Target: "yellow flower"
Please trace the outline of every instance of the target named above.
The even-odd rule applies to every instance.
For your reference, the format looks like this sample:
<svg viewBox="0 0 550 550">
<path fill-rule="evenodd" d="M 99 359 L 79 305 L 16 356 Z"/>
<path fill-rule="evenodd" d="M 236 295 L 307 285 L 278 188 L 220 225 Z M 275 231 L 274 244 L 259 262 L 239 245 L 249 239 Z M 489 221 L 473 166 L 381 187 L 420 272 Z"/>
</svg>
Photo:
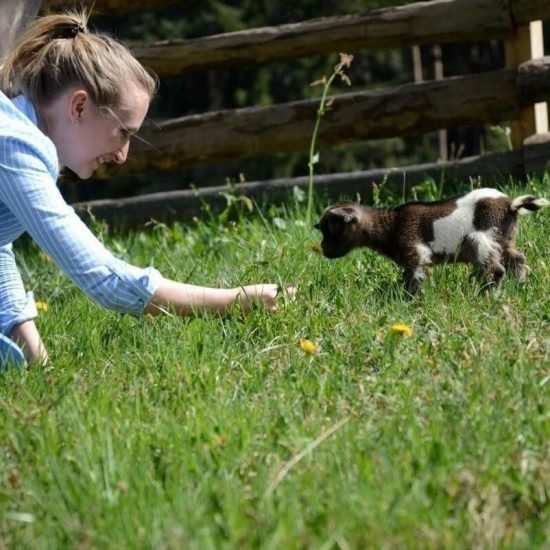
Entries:
<svg viewBox="0 0 550 550">
<path fill-rule="evenodd" d="M 46 302 L 42 301 L 36 301 L 35 305 L 36 305 L 37 310 L 47 312 L 48 310 L 48 305 Z"/>
<path fill-rule="evenodd" d="M 409 326 L 403 323 L 396 323 L 391 326 L 391 331 L 393 334 L 397 334 L 401 336 L 408 337 L 412 336 L 413 332 L 412 328 Z"/>
<path fill-rule="evenodd" d="M 301 339 L 299 343 L 299 348 L 306 353 L 311 355 L 315 354 L 318 350 L 318 346 L 313 342 L 307 339 Z"/>
</svg>

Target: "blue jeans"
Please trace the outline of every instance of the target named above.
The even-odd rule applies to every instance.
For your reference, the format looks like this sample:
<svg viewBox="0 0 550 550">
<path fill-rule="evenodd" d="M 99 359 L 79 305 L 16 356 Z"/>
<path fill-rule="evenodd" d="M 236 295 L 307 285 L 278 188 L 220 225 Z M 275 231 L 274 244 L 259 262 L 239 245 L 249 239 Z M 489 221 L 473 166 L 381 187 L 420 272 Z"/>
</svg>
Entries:
<svg viewBox="0 0 550 550">
<path fill-rule="evenodd" d="M 25 364 L 25 358 L 21 348 L 10 339 L 0 333 L 0 372 L 5 371 L 9 365 L 11 365 L 20 368 Z"/>
</svg>

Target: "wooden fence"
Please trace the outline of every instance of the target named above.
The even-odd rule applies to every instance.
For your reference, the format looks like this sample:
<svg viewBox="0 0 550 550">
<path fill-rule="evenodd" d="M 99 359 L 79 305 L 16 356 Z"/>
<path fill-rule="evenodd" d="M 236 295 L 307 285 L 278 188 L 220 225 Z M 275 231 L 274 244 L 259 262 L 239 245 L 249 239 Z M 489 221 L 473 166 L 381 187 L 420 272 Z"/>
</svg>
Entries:
<svg viewBox="0 0 550 550">
<path fill-rule="evenodd" d="M 550 57 L 542 56 L 540 28 L 532 22 L 550 18 L 550 0 L 432 0 L 370 11 L 360 14 L 331 17 L 194 39 L 132 45 L 135 56 L 161 76 L 176 74 L 189 69 L 262 63 L 317 54 L 478 40 L 503 40 L 506 44 L 507 68 L 479 74 L 402 85 L 391 89 L 333 95 L 331 111 L 321 121 L 319 145 L 333 145 L 394 136 L 415 135 L 429 131 L 513 120 L 515 150 L 507 153 L 414 167 L 315 177 L 315 183 L 330 195 L 367 193 L 372 184 L 383 179 L 414 184 L 420 176 L 469 178 L 496 173 L 520 177 L 544 171 L 550 158 L 550 141 L 545 133 L 544 111 L 533 106 L 550 98 Z M 253 107 L 188 116 L 144 127 L 142 137 L 154 147 L 136 141 L 132 146 L 134 162 L 101 170 L 98 177 L 107 178 L 153 170 L 177 169 L 196 164 L 308 149 L 319 101 L 305 100 L 259 108 Z M 111 220 L 118 216 L 140 224 L 151 216 L 164 221 L 192 217 L 203 199 L 217 203 L 228 187 L 157 194 L 119 201 L 95 201 L 79 206 L 91 209 L 97 217 Z M 250 195 L 307 185 L 307 177 L 245 184 L 232 188 L 232 192 Z M 94 0 L 94 10 L 105 13 L 171 4 L 176 1 L 142 0 Z M 45 0 L 42 7 L 55 9 L 69 4 L 82 5 L 82 1 Z M 37 0 L 13 0 L 12 6 L 27 4 L 27 14 L 36 9 Z"/>
</svg>

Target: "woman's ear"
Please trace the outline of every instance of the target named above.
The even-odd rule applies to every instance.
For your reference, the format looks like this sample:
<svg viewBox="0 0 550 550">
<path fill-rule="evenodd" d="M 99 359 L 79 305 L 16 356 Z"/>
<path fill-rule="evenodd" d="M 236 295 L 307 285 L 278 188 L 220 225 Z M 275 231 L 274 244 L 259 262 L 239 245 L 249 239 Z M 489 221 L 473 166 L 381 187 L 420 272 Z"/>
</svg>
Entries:
<svg viewBox="0 0 550 550">
<path fill-rule="evenodd" d="M 71 94 L 70 99 L 70 106 L 69 104 L 70 112 L 70 120 L 75 124 L 79 124 L 81 121 L 82 115 L 86 107 L 88 107 L 87 103 L 89 102 L 89 95 L 87 91 L 81 89 L 77 89 Z"/>
</svg>

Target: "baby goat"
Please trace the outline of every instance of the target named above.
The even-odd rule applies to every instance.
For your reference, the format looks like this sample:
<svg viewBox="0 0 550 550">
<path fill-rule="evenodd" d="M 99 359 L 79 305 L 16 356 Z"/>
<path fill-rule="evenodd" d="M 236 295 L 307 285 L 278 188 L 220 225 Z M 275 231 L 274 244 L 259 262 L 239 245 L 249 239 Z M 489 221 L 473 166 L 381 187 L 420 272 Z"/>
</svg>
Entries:
<svg viewBox="0 0 550 550">
<path fill-rule="evenodd" d="M 461 197 L 431 202 L 412 202 L 390 209 L 375 208 L 347 203 L 339 204 L 328 207 L 315 227 L 323 233 L 321 246 L 323 255 L 328 258 L 342 257 L 356 247 L 368 247 L 394 260 L 403 270 L 405 290 L 412 295 L 416 294 L 426 276 L 424 267 L 441 262 L 467 262 L 473 264 L 491 286 L 498 286 L 507 269 L 521 281 L 526 275 L 525 256 L 515 249 L 514 243 L 518 214 L 537 210 L 550 204 L 547 200 L 529 195 L 521 196 L 513 200 L 498 190 L 490 188 L 483 188 L 472 191 Z"/>
</svg>

